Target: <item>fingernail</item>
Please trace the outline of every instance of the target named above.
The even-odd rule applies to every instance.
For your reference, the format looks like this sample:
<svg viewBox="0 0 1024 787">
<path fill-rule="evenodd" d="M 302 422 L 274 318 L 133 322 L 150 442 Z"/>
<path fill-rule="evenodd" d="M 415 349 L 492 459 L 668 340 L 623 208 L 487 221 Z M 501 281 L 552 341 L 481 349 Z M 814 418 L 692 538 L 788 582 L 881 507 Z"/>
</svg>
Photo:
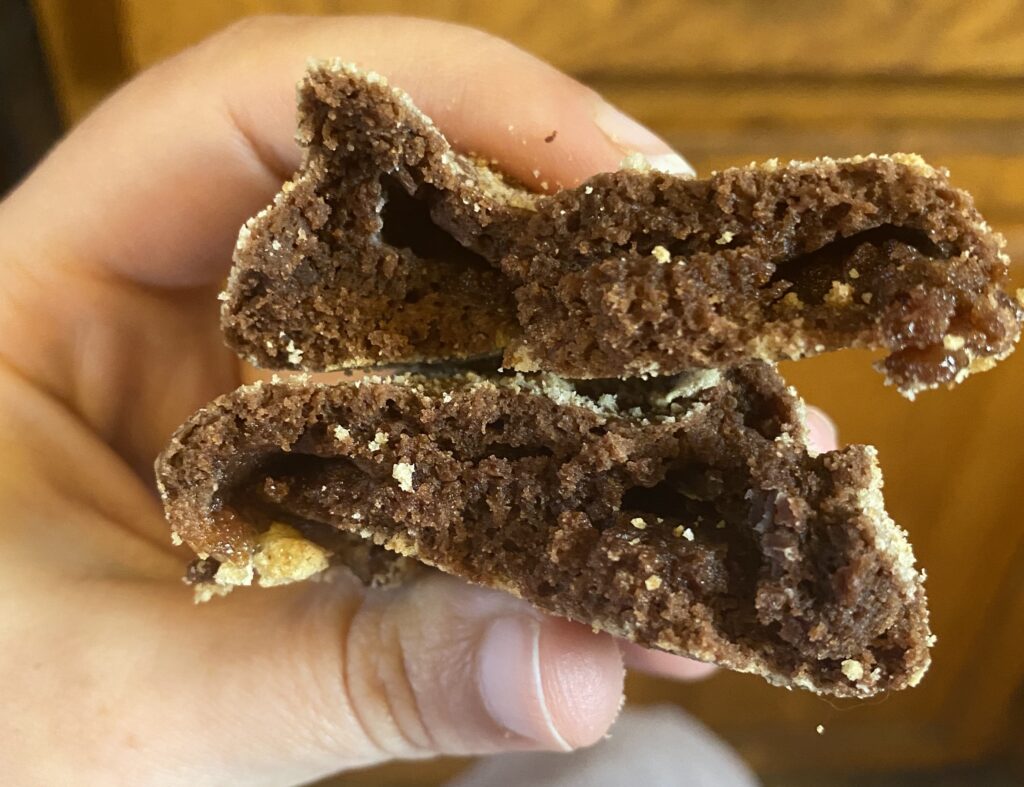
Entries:
<svg viewBox="0 0 1024 787">
<path fill-rule="evenodd" d="M 536 618 L 518 617 L 500 617 L 490 624 L 483 637 L 477 655 L 478 685 L 485 708 L 493 720 L 502 728 L 543 748 L 570 751 L 570 746 L 555 727 L 545 699 L 540 669 L 540 623 Z"/>
<path fill-rule="evenodd" d="M 821 410 L 812 406 L 807 406 L 805 420 L 808 431 L 808 438 L 812 447 L 818 451 L 824 452 L 837 449 L 838 443 L 838 430 L 833 421 Z"/>
<path fill-rule="evenodd" d="M 632 118 L 606 102 L 600 102 L 594 116 L 595 123 L 616 147 L 620 149 L 626 157 L 639 153 L 652 168 L 670 174 L 695 175 L 695 171 L 689 163 L 658 136 Z"/>
<path fill-rule="evenodd" d="M 677 174 L 691 176 L 695 176 L 695 171 L 689 163 L 678 154 L 674 153 L 666 154 L 645 154 L 645 158 L 653 169 L 670 174 Z"/>
</svg>

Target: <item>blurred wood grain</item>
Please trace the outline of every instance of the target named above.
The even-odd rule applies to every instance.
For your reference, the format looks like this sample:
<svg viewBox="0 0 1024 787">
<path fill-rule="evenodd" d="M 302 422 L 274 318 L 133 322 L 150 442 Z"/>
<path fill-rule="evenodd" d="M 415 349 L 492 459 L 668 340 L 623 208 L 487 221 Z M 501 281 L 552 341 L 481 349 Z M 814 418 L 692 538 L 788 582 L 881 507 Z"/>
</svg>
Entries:
<svg viewBox="0 0 1024 787">
<path fill-rule="evenodd" d="M 930 76 L 973 75 L 1019 78 L 1024 61 L 1024 30 L 1019 22 L 1020 4 L 1006 0 L 966 3 L 955 0 L 855 0 L 774 2 L 703 0 L 595 0 L 579 3 L 555 3 L 545 0 L 499 3 L 450 0 L 219 0 L 154 4 L 143 0 L 123 0 L 122 5 L 137 65 L 146 65 L 241 16 L 263 13 L 400 13 L 454 21 L 486 29 L 511 40 L 567 70 L 579 73 L 605 72 L 645 77 L 656 74 L 697 76 L 750 73 L 782 75 L 804 73 L 842 77 L 869 74 Z"/>
<path fill-rule="evenodd" d="M 665 136 L 703 172 L 767 157 L 793 158 L 901 150 L 917 152 L 952 171 L 955 183 L 971 191 L 985 216 L 1008 237 L 1011 256 L 1024 258 L 1024 4 L 1002 0 L 965 3 L 952 0 L 719 1 L 599 0 L 584 3 L 427 1 L 195 0 L 157 4 L 140 0 L 99 0 L 88 14 L 73 0 L 36 0 L 35 4 L 65 116 L 72 123 L 126 77 L 242 16 L 258 13 L 407 13 L 471 24 L 503 36 L 576 75 Z M 919 688 L 869 702 L 844 704 L 772 688 L 750 677 L 723 673 L 700 685 L 682 685 L 641 677 L 630 678 L 631 701 L 679 703 L 733 743 L 762 771 L 905 768 L 968 760 L 1022 745 L 1013 702 L 1024 677 L 1024 409 L 1017 404 L 1024 382 L 1024 353 L 952 392 L 925 394 L 913 405 L 882 386 L 865 353 L 848 352 L 785 366 L 784 372 L 809 401 L 826 408 L 839 424 L 844 441 L 876 443 L 885 469 L 890 511 L 911 533 L 920 561 L 927 568 L 937 644 L 933 669 Z M 450 776 L 462 766 L 458 760 L 398 765 L 348 777 L 346 784 L 420 784 Z"/>
</svg>

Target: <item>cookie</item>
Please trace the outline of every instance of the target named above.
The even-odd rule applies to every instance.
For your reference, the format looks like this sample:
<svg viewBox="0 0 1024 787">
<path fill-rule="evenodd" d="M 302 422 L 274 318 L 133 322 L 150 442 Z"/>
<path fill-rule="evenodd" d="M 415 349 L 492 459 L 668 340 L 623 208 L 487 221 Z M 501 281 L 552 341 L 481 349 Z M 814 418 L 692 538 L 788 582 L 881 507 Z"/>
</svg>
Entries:
<svg viewBox="0 0 1024 787">
<path fill-rule="evenodd" d="M 708 371 L 646 381 L 597 380 L 572 383 L 550 375 L 408 375 L 325 385 L 304 378 L 246 386 L 211 403 L 180 428 L 156 465 L 159 484 L 172 532 L 198 554 L 190 575 L 202 598 L 248 583 L 275 584 L 312 578 L 337 563 L 348 564 L 354 538 L 373 548 L 377 574 L 401 573 L 400 561 L 424 563 L 473 583 L 517 594 L 539 608 L 650 647 L 761 675 L 774 684 L 839 696 L 863 696 L 917 684 L 928 665 L 931 640 L 924 587 L 904 532 L 885 513 L 874 449 L 857 445 L 818 455 L 808 448 L 800 401 L 770 365 L 757 362 L 721 372 Z"/>
<path fill-rule="evenodd" d="M 1019 296 L 1009 293 L 1003 239 L 985 223 L 968 194 L 951 186 L 947 173 L 910 154 L 782 163 L 774 161 L 721 171 L 704 180 L 631 169 L 596 176 L 575 188 L 540 196 L 506 181 L 493 169 L 457 152 L 410 98 L 378 76 L 335 61 L 311 68 L 300 87 L 299 140 L 306 150 L 301 168 L 268 208 L 246 224 L 240 235 L 222 309 L 222 324 L 230 347 L 257 366 L 310 371 L 503 355 L 506 368 L 545 371 L 576 379 L 668 374 L 759 360 L 795 359 L 852 346 L 882 350 L 879 369 L 904 395 L 959 382 L 1010 354 L 1019 336 L 1022 312 Z"/>
</svg>

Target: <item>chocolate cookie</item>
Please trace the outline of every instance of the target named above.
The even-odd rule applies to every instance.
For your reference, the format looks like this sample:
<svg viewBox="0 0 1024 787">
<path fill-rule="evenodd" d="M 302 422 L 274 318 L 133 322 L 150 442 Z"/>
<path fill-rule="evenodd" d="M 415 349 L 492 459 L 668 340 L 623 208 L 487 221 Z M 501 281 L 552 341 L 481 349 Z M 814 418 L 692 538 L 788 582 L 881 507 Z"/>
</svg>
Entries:
<svg viewBox="0 0 1024 787">
<path fill-rule="evenodd" d="M 222 323 L 230 346 L 260 367 L 315 370 L 472 357 L 503 352 L 506 367 L 583 378 L 667 374 L 698 368 L 722 368 L 752 359 L 793 359 L 850 346 L 885 350 L 880 367 L 901 392 L 911 397 L 920 390 L 958 382 L 1009 354 L 1019 336 L 1023 308 L 1008 291 L 1003 239 L 983 221 L 968 194 L 951 186 L 946 175 L 912 154 L 765 164 L 726 170 L 701 180 L 633 170 L 598 175 L 578 187 L 542 197 L 505 181 L 493 170 L 457 153 L 410 99 L 379 76 L 333 61 L 311 69 L 301 85 L 299 139 L 306 151 L 302 168 L 268 207 L 242 229 L 223 306 Z"/>
<path fill-rule="evenodd" d="M 758 674 L 773 683 L 840 696 L 864 696 L 917 684 L 929 664 L 930 637 L 924 588 L 905 534 L 884 511 L 874 449 L 857 445 L 818 455 L 807 448 L 801 402 L 768 364 L 757 364 L 646 381 L 597 380 L 572 383 L 547 375 L 397 376 L 323 386 L 304 379 L 246 386 L 213 402 L 181 427 L 156 465 L 159 484 L 173 533 L 199 555 L 190 577 L 204 595 L 251 583 L 272 584 L 309 578 L 335 562 L 348 563 L 354 537 L 374 544 L 377 575 L 392 572 L 382 547 L 474 582 L 516 594 L 540 608 L 651 647 Z"/>
</svg>

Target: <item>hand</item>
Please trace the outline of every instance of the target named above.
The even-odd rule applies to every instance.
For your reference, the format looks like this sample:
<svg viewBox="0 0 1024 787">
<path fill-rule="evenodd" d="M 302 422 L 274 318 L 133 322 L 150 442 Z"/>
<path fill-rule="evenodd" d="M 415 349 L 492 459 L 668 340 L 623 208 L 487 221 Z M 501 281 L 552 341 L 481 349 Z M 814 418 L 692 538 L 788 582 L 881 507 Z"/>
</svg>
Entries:
<svg viewBox="0 0 1024 787">
<path fill-rule="evenodd" d="M 679 678 L 705 673 L 707 666 L 618 644 L 611 638 L 542 614 L 516 599 L 437 575 L 399 590 L 367 592 L 353 581 L 241 592 L 197 608 L 180 580 L 188 555 L 172 547 L 152 482 L 151 463 L 176 425 L 202 404 L 240 383 L 241 365 L 221 344 L 216 299 L 241 222 L 264 206 L 299 163 L 293 137 L 294 87 L 308 57 L 340 56 L 383 73 L 405 88 L 460 148 L 484 155 L 529 185 L 572 185 L 596 171 L 614 169 L 629 151 L 645 153 L 661 168 L 688 171 L 688 165 L 657 138 L 611 108 L 592 91 L 502 41 L 462 28 L 414 20 L 267 18 L 242 23 L 140 76 L 99 108 L 0 206 L 0 602 L 0 669 L 8 678 L 0 740 L 9 775 L 17 783 L 291 783 L 392 758 L 590 745 L 605 733 L 620 706 L 624 661 Z"/>
</svg>

